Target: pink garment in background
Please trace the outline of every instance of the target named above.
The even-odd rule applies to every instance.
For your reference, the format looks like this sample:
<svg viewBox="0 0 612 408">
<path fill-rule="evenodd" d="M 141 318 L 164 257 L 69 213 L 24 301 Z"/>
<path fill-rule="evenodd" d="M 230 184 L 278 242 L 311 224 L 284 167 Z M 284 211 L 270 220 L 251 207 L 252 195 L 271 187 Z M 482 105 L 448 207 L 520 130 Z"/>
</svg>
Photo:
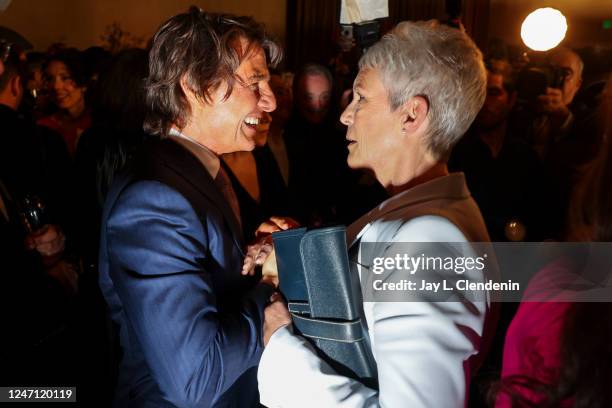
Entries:
<svg viewBox="0 0 612 408">
<path fill-rule="evenodd" d="M 560 260 L 549 265 L 537 273 L 529 283 L 526 292 L 514 318 L 511 323 L 507 332 L 504 346 L 502 371 L 501 376 L 503 380 L 514 375 L 520 375 L 541 381 L 550 384 L 556 382 L 560 365 L 560 343 L 568 310 L 572 304 L 568 299 L 572 298 L 572 292 L 560 288 L 567 287 L 568 283 L 576 281 L 576 275 L 571 272 L 564 261 Z M 514 390 L 533 402 L 538 403 L 540 396 L 523 386 Z M 495 408 L 504 408 L 512 406 L 508 395 L 501 393 L 497 397 Z M 572 407 L 572 401 L 566 401 L 561 407 Z M 539 301 L 529 301 L 535 298 Z"/>
</svg>

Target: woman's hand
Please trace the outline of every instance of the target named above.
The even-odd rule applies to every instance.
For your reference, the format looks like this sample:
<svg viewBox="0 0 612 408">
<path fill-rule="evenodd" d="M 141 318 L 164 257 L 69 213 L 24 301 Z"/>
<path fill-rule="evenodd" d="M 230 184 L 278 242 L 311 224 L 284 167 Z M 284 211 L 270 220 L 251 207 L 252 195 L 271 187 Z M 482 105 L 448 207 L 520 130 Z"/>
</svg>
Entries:
<svg viewBox="0 0 612 408">
<path fill-rule="evenodd" d="M 258 228 L 255 233 L 256 237 L 265 236 L 270 234 L 274 232 L 286 230 L 295 228 L 301 225 L 295 220 L 289 217 L 271 217 L 269 220 L 261 224 Z"/>
<path fill-rule="evenodd" d="M 282 297 L 277 291 L 272 296 L 270 300 L 271 303 L 264 309 L 264 324 L 263 337 L 264 345 L 266 347 L 271 337 L 278 329 L 291 323 L 291 317 Z"/>
<path fill-rule="evenodd" d="M 277 288 L 279 284 L 278 271 L 276 261 L 275 251 L 273 250 L 267 257 L 262 267 L 262 275 L 261 282 L 265 283 Z"/>
<path fill-rule="evenodd" d="M 269 220 L 261 224 L 256 231 L 256 241 L 247 247 L 247 253 L 243 264 L 242 275 L 254 275 L 255 271 L 255 267 L 263 265 L 270 254 L 273 250 L 272 233 L 275 232 L 299 227 L 299 223 L 291 218 L 287 217 L 271 217 Z"/>
</svg>

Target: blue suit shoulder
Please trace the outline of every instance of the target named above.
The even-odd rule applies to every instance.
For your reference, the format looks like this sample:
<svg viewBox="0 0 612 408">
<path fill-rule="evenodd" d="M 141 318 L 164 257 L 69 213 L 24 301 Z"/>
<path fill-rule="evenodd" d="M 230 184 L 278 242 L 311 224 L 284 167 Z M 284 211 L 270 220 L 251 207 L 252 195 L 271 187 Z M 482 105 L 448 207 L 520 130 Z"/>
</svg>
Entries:
<svg viewBox="0 0 612 408">
<path fill-rule="evenodd" d="M 123 355 L 117 394 L 117 405 L 188 406 L 251 406 L 257 399 L 254 369 L 260 358 L 264 306 L 272 291 L 267 285 L 250 285 L 247 292 L 240 274 L 242 255 L 213 198 L 204 191 L 198 199 L 199 207 L 180 190 L 196 189 L 198 180 L 189 179 L 189 167 L 173 161 L 171 155 L 154 151 L 134 168 L 117 178 L 108 195 L 103 217 L 100 259 L 100 283 L 114 319 L 119 326 Z M 245 392 L 235 392 L 239 385 Z"/>
</svg>

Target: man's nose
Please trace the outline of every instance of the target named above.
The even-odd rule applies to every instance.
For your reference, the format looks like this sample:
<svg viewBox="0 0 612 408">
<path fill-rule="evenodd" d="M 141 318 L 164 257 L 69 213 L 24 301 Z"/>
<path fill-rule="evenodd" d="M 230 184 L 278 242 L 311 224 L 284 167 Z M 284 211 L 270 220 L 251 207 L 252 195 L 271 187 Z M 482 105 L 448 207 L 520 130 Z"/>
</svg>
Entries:
<svg viewBox="0 0 612 408">
<path fill-rule="evenodd" d="M 266 112 L 271 112 L 275 110 L 277 106 L 276 102 L 276 98 L 272 90 L 267 82 L 264 82 L 260 87 L 259 98 L 258 105 L 260 109 Z"/>
<path fill-rule="evenodd" d="M 311 106 L 313 109 L 314 110 L 318 111 L 322 109 L 324 107 L 324 103 L 320 98 L 319 100 L 318 98 L 311 101 Z"/>
</svg>

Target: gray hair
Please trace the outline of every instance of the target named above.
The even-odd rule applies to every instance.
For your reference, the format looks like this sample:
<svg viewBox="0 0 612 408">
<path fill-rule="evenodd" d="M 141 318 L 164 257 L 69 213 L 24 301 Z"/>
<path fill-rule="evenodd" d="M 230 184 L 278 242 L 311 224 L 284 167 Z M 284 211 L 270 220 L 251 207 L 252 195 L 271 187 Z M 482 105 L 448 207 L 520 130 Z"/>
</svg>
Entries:
<svg viewBox="0 0 612 408">
<path fill-rule="evenodd" d="M 434 21 L 427 22 L 404 22 L 400 23 L 367 51 L 358 64 L 360 69 L 374 68 L 379 71 L 384 87 L 388 91 L 390 104 L 394 111 L 412 97 L 421 96 L 427 99 L 429 104 L 428 114 L 430 123 L 426 136 L 426 145 L 436 159 L 446 159 L 452 148 L 467 130 L 484 103 L 486 92 L 486 73 L 481 52 L 470 38 L 460 31 L 440 24 Z"/>
</svg>

